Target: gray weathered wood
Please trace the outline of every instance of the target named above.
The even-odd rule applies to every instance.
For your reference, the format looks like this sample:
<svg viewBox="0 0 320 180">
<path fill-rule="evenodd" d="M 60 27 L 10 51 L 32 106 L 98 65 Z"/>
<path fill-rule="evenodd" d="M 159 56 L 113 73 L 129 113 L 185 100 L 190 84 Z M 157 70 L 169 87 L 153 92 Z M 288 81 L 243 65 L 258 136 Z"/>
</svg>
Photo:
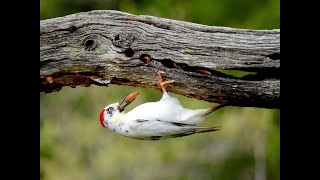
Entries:
<svg viewBox="0 0 320 180">
<path fill-rule="evenodd" d="M 157 88 L 156 71 L 163 71 L 164 80 L 174 79 L 175 83 L 171 84 L 168 89 L 170 92 L 211 102 L 222 103 L 228 103 L 235 106 L 241 106 L 271 108 L 280 108 L 280 30 L 250 30 L 211 26 L 141 15 L 134 15 L 117 11 L 105 11 L 101 10 L 74 14 L 62 17 L 40 21 L 40 91 L 49 92 L 60 90 L 62 86 L 70 86 L 74 87 L 78 85 L 90 86 L 92 84 L 106 86 L 111 83 L 125 85 Z M 268 80 L 261 78 L 236 78 L 216 72 L 215 68 L 230 70 L 231 69 L 256 72 L 265 76 L 275 76 L 275 80 Z M 145 63 L 150 55 L 152 61 Z"/>
</svg>

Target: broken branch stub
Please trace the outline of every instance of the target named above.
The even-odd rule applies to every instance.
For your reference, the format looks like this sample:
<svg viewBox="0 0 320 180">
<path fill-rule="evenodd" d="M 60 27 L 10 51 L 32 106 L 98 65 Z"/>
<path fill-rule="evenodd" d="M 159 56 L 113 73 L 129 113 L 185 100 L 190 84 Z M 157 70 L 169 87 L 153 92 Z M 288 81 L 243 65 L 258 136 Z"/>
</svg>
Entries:
<svg viewBox="0 0 320 180">
<path fill-rule="evenodd" d="M 162 71 L 165 80 L 175 79 L 175 83 L 171 84 L 168 88 L 170 92 L 202 100 L 218 103 L 227 103 L 234 106 L 261 107 L 266 108 L 280 108 L 280 30 L 251 30 L 222 27 L 208 26 L 192 23 L 142 15 L 134 15 L 117 11 L 105 10 L 84 12 L 56 18 L 40 21 L 40 91 L 47 92 L 59 91 L 63 86 L 89 86 L 93 84 L 103 86 L 110 84 L 115 84 L 145 87 L 157 88 L 156 71 Z M 243 72 L 253 72 L 253 74 L 239 77 L 227 72 L 229 70 L 239 70 Z"/>
</svg>

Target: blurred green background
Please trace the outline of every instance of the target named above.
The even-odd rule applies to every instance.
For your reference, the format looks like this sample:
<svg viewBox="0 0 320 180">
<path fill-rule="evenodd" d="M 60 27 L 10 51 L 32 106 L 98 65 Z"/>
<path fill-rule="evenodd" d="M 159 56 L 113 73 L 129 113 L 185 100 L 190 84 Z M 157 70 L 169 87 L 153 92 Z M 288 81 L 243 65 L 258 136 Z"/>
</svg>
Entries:
<svg viewBox="0 0 320 180">
<path fill-rule="evenodd" d="M 253 108 L 225 107 L 210 115 L 202 124 L 208 126 L 223 126 L 222 130 L 215 132 L 159 141 L 145 141 L 130 139 L 113 133 L 101 127 L 99 123 L 99 114 L 103 107 L 119 100 L 126 94 L 136 91 L 140 92 L 139 98 L 130 105 L 129 110 L 142 103 L 149 101 L 158 101 L 161 97 L 161 92 L 154 89 L 112 85 L 108 87 L 92 86 L 88 88 L 80 87 L 73 88 L 64 87 L 61 91 L 47 94 L 40 92 L 40 179 L 47 180 L 67 180 L 146 179 L 150 180 L 169 179 L 189 180 L 194 179 L 235 180 L 280 180 L 280 110 L 273 109 Z M 280 29 L 280 0 L 191 0 L 187 1 L 179 0 L 156 0 L 152 1 L 146 0 L 40 0 L 40 13 L 41 19 L 53 18 L 78 12 L 99 9 L 109 9 L 118 10 L 134 14 L 143 14 L 209 25 L 253 29 Z M 172 94 L 179 98 L 184 106 L 190 108 L 206 108 L 216 104 Z"/>
</svg>

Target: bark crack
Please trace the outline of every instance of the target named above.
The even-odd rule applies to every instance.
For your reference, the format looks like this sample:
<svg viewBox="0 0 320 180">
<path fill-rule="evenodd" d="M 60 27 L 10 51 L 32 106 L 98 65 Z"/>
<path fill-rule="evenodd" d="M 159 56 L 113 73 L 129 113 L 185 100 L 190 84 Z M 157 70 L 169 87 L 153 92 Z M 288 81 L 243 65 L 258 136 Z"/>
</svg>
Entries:
<svg viewBox="0 0 320 180">
<path fill-rule="evenodd" d="M 170 69 L 173 68 L 177 68 L 181 69 L 185 71 L 199 73 L 207 75 L 211 75 L 218 76 L 224 78 L 237 79 L 253 81 L 269 79 L 280 79 L 279 73 L 278 70 L 270 71 L 269 72 L 265 71 L 261 71 L 257 72 L 253 71 L 246 72 L 248 71 L 230 70 L 223 70 L 223 68 L 221 73 L 221 71 L 204 67 L 194 66 L 189 66 L 188 64 L 184 63 L 177 63 L 174 61 L 170 59 L 159 59 L 153 58 L 149 55 L 145 54 L 142 54 L 139 59 L 144 63 L 147 64 L 151 62 L 153 60 L 159 62 L 165 67 Z M 236 71 L 239 73 L 249 73 L 251 74 L 240 76 L 242 77 L 238 77 L 232 74 L 228 73 L 228 71 Z"/>
</svg>

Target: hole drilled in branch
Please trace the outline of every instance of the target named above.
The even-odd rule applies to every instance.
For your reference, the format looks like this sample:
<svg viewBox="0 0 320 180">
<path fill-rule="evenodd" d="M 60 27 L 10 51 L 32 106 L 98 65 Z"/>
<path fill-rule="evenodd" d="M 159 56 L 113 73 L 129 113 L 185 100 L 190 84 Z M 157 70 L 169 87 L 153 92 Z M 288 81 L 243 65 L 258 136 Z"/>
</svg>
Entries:
<svg viewBox="0 0 320 180">
<path fill-rule="evenodd" d="M 147 64 L 152 61 L 152 60 L 151 56 L 150 56 L 146 54 L 142 54 L 140 57 L 140 60 L 145 63 Z"/>
<path fill-rule="evenodd" d="M 170 59 L 165 59 L 161 60 L 162 65 L 168 68 L 172 68 L 176 67 L 175 62 Z"/>
<path fill-rule="evenodd" d="M 132 57 L 134 54 L 134 50 L 133 52 L 132 48 L 127 48 L 124 52 L 124 54 L 128 57 Z"/>
<path fill-rule="evenodd" d="M 118 41 L 116 40 L 119 40 L 119 35 L 116 35 L 114 39 L 114 40 Z"/>
</svg>

